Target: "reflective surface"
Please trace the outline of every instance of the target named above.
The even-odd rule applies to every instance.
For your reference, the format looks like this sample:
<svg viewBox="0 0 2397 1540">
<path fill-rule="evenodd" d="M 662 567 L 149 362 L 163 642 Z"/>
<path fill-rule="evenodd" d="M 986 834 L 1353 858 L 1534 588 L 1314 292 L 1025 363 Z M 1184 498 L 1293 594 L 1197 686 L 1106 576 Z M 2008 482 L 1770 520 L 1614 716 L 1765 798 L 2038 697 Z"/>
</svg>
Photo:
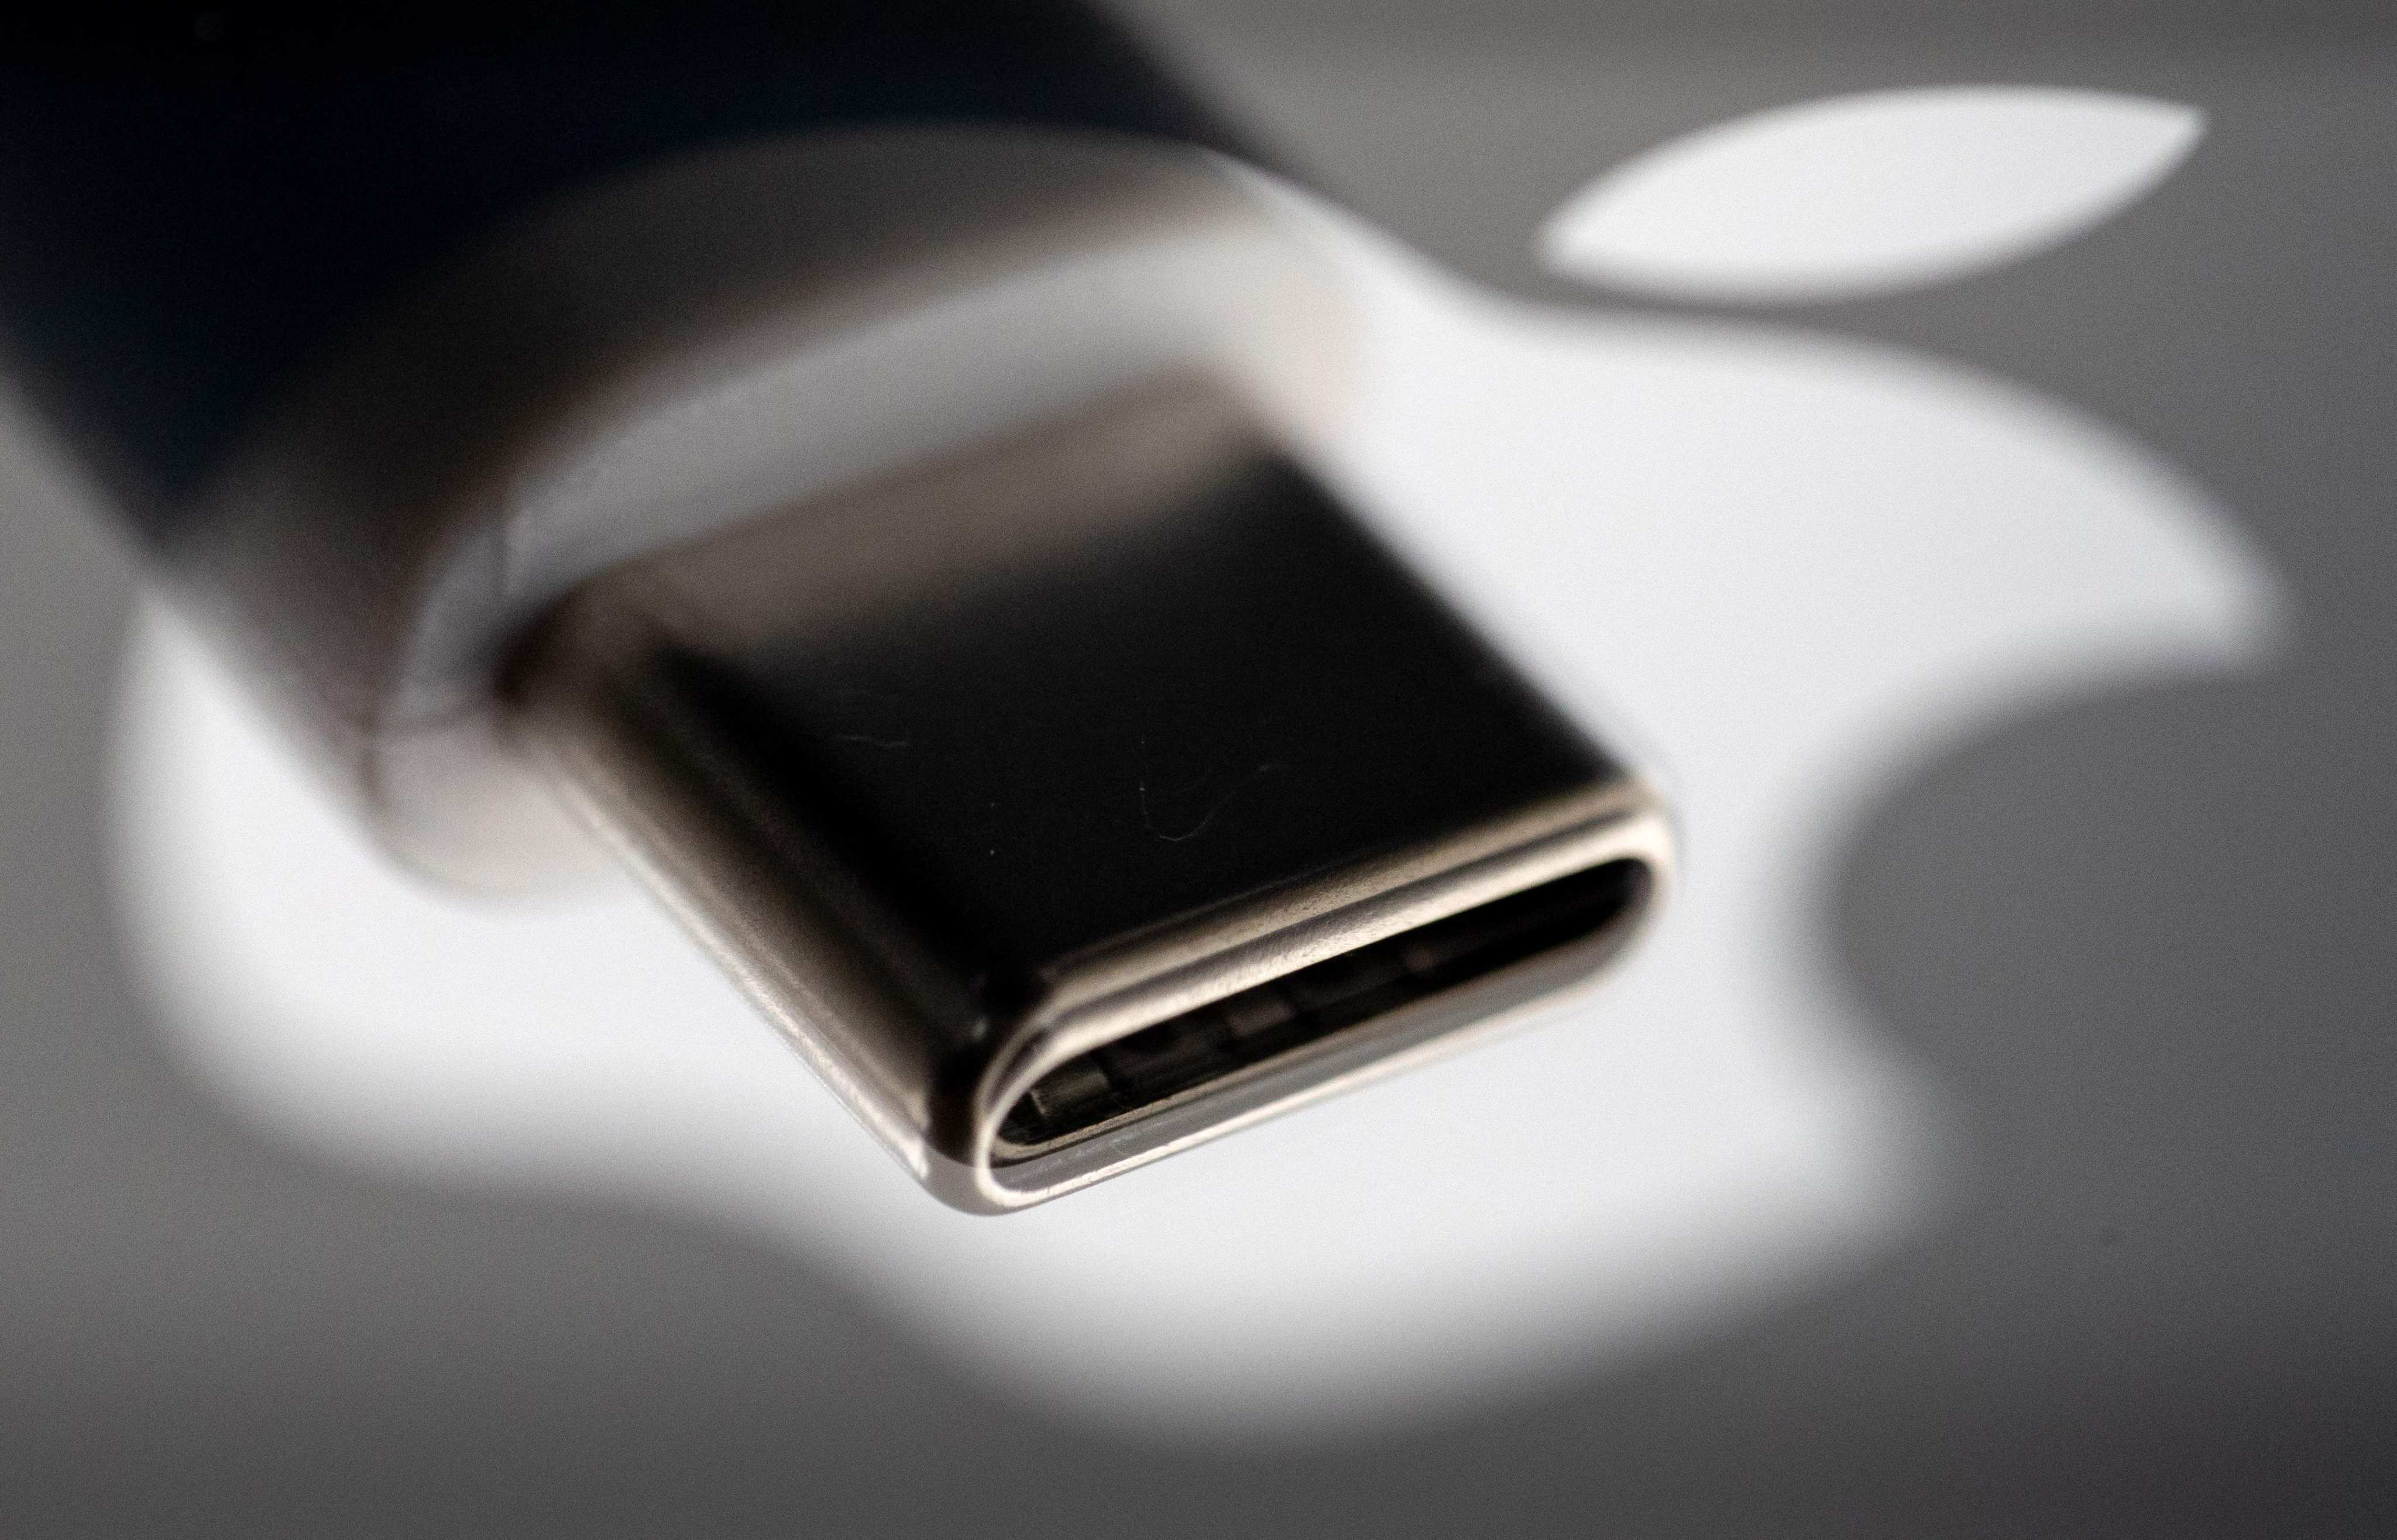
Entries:
<svg viewBox="0 0 2397 1540">
<path fill-rule="evenodd" d="M 1052 1198 L 1441 1049 L 1480 1019 L 1585 977 L 1626 944 L 1667 885 L 1669 837 L 1655 795 L 1610 759 L 1231 402 L 1211 388 L 1153 393 L 624 565 L 580 588 L 524 647 L 513 685 L 525 738 L 600 835 L 642 874 L 891 1151 L 944 1200 L 984 1212 Z M 1485 935 L 1479 967 L 1436 950 L 1376 1009 L 1334 1011 L 1363 994 L 1338 990 L 1235 1049 L 1231 1019 L 1208 1015 L 1225 1051 L 1195 1056 L 1170 1092 L 1124 1058 L 1171 1016 L 1186 1049 L 1214 1000 L 1275 983 L 1322 991 L 1325 970 L 1484 912 L 1532 888 L 1605 864 L 1637 869 L 1572 925 L 1521 929 L 1511 955 Z M 1094 1051 L 1117 1063 L 1121 1106 L 1023 1146 L 995 1150 L 1002 1119 L 1056 1069 Z"/>
</svg>

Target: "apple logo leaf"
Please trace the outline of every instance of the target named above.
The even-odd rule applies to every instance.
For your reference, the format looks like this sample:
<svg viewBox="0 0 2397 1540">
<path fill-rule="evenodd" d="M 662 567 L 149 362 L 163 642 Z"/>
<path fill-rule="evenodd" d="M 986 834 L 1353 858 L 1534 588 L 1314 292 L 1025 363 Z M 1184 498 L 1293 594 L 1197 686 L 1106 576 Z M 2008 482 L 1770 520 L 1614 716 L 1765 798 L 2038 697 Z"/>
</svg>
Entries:
<svg viewBox="0 0 2397 1540">
<path fill-rule="evenodd" d="M 1536 236 L 1542 263 L 1557 274 L 1652 297 L 1721 302 L 1780 302 L 1849 298 L 1923 287 L 2013 262 L 2099 225 L 2152 191 L 2189 156 L 2205 129 L 2197 107 L 2110 92 L 2024 86 L 1960 86 L 1868 92 L 1781 106 L 1709 127 L 1652 148 L 1589 182 L 1553 212 Z"/>
</svg>

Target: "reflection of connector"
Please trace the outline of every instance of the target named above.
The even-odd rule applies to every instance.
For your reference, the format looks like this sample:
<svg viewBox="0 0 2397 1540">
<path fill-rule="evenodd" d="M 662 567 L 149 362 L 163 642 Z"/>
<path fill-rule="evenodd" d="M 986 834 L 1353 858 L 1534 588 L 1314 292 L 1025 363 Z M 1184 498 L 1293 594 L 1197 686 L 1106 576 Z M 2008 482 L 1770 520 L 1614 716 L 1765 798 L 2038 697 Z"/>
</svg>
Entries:
<svg viewBox="0 0 2397 1540">
<path fill-rule="evenodd" d="M 1025 1206 L 1252 1121 L 1453 1040 L 1459 1029 L 1588 974 L 1625 940 L 1662 887 L 1669 841 L 1653 796 L 1582 737 L 1283 454 L 1207 389 L 1151 396 L 623 565 L 580 588 L 523 649 L 509 685 L 523 735 L 593 823 L 642 870 L 859 1114 L 942 1199 L 976 1211 Z"/>
</svg>

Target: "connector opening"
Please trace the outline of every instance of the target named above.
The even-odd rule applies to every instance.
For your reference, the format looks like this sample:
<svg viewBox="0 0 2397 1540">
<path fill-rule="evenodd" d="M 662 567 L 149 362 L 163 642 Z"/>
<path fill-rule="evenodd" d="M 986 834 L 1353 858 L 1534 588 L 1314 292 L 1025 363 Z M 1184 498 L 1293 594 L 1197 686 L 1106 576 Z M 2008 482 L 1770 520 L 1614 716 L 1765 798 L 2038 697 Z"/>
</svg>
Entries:
<svg viewBox="0 0 2397 1540">
<path fill-rule="evenodd" d="M 1337 1037 L 1354 1034 L 1423 999 L 1450 993 L 1541 956 L 1591 942 L 1618 930 L 1640 911 L 1654 876 L 1643 861 L 1620 858 L 1376 941 L 1130 1033 L 1056 1066 L 1025 1091 L 1000 1122 L 998 1158 L 1015 1161 L 1043 1156 L 1252 1077 Z"/>
</svg>

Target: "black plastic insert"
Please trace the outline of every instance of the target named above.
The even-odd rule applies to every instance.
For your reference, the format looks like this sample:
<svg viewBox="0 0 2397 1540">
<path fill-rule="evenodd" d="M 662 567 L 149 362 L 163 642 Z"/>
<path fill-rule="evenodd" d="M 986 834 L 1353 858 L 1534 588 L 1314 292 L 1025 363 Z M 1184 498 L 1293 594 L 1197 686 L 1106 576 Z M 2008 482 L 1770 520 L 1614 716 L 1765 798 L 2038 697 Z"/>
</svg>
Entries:
<svg viewBox="0 0 2397 1540">
<path fill-rule="evenodd" d="M 1044 1152 L 1176 1097 L 1541 954 L 1589 938 L 1638 906 L 1651 877 L 1643 862 L 1620 860 L 1573 874 L 1344 953 L 1108 1042 L 1050 1071 L 1020 1098 L 1002 1122 L 999 1137 L 1018 1154 Z"/>
</svg>

